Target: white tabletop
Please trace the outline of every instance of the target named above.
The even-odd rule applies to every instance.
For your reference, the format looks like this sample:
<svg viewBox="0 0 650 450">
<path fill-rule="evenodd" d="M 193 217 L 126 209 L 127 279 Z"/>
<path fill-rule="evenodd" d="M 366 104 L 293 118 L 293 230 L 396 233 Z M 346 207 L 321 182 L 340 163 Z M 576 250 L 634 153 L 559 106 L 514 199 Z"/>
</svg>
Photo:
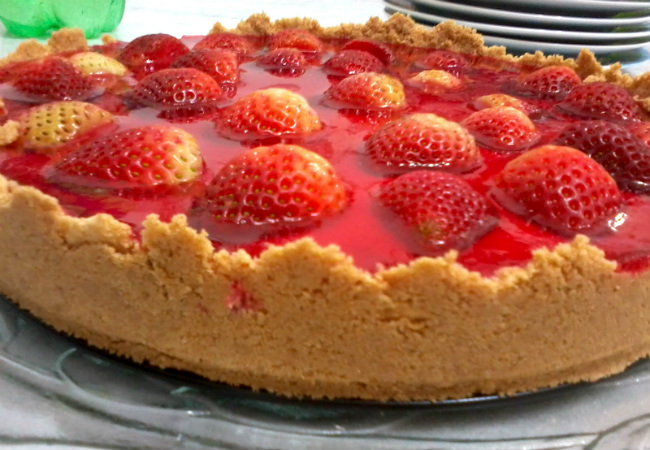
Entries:
<svg viewBox="0 0 650 450">
<path fill-rule="evenodd" d="M 445 438 L 454 441 L 453 449 L 571 449 L 634 450 L 644 448 L 650 435 L 649 413 L 650 382 L 646 382 L 650 369 L 645 368 L 633 373 L 622 381 L 593 387 L 581 392 L 542 398 L 529 407 L 517 407 L 510 413 L 500 407 L 488 411 L 493 418 L 458 414 L 454 420 L 440 416 L 430 417 L 430 429 L 437 433 L 438 444 L 412 440 L 409 449 L 453 448 L 444 444 Z M 34 384 L 23 383 L 24 369 L 11 360 L 0 357 L 0 450 L 139 449 L 181 449 L 235 448 L 202 443 L 189 438 L 195 423 L 184 417 L 161 415 L 157 420 L 169 420 L 169 432 L 153 431 L 144 425 L 139 426 L 128 407 L 119 410 L 120 415 L 132 417 L 127 423 L 98 411 L 109 411 L 122 405 L 99 405 L 100 400 L 73 392 L 74 387 L 59 383 L 58 378 L 36 372 L 29 374 Z M 128 40 L 140 35 L 163 31 L 177 36 L 206 34 L 217 20 L 230 28 L 253 13 L 265 12 L 273 19 L 284 17 L 314 17 L 326 26 L 345 22 L 364 22 L 372 16 L 386 17 L 381 0 L 259 0 L 255 2 L 243 0 L 228 1 L 206 0 L 128 0 L 124 20 L 112 34 L 119 39 Z M 257 442 L 255 447 L 272 449 L 295 448 L 296 443 L 273 444 L 278 435 L 268 431 L 266 440 Z M 462 436 L 451 438 L 452 432 L 463 423 L 467 423 L 467 435 L 483 435 L 487 444 L 465 441 Z M 0 56 L 13 50 L 20 41 L 7 35 L 0 25 Z M 572 431 L 544 440 L 536 440 L 533 434 L 552 433 L 560 423 Z M 0 321 L 0 341 L 6 340 L 13 326 L 3 317 Z M 242 435 L 242 439 L 250 439 L 251 423 L 234 430 Z M 334 436 L 330 448 L 356 448 L 344 446 L 344 440 L 337 446 Z M 628 427 L 630 431 L 623 441 L 616 441 Z M 82 403 L 71 402 L 70 398 L 83 399 Z M 386 448 L 408 448 L 386 444 Z"/>
</svg>

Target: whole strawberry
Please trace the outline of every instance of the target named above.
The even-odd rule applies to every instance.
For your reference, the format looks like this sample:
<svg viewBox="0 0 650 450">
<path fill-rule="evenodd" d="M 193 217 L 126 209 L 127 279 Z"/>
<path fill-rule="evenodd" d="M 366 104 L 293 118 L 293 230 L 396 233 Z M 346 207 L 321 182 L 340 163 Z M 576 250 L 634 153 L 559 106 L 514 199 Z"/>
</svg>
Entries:
<svg viewBox="0 0 650 450">
<path fill-rule="evenodd" d="M 574 70 L 568 67 L 555 65 L 538 69 L 521 77 L 517 83 L 518 92 L 541 98 L 546 98 L 559 99 L 563 98 L 576 87 L 582 83 L 581 78 L 576 74 Z"/>
<path fill-rule="evenodd" d="M 113 124 L 115 120 L 112 114 L 92 104 L 78 101 L 58 101 L 32 107 L 21 115 L 18 122 L 21 130 L 22 144 L 26 149 L 36 150 L 41 153 L 51 153 L 55 147 L 84 135 L 100 127 Z"/>
<path fill-rule="evenodd" d="M 621 194 L 614 180 L 600 164 L 579 150 L 563 146 L 546 145 L 526 152 L 511 161 L 493 179 L 493 191 L 496 199 L 507 209 L 554 231 L 562 235 L 572 236 L 577 233 L 596 234 L 609 230 L 610 224 L 621 210 L 622 202 Z"/>
<path fill-rule="evenodd" d="M 128 130 L 94 141 L 69 153 L 54 163 L 50 175 L 51 180 L 61 184 L 110 189 L 152 188 L 158 186 L 176 186 L 196 179 L 203 172 L 203 163 L 197 143 L 189 133 L 177 128 L 166 126 L 147 126 Z"/>
<path fill-rule="evenodd" d="M 637 192 L 650 192 L 650 147 L 631 132 L 619 125 L 608 121 L 598 120 L 578 122 L 568 125 L 555 140 L 556 144 L 575 148 L 584 152 L 603 166 L 616 181 L 621 189 Z"/>
<path fill-rule="evenodd" d="M 349 50 L 343 50 L 337 53 L 327 60 L 323 66 L 324 71 L 331 75 L 344 77 L 365 72 L 381 72 L 384 67 L 383 63 L 375 56 L 370 53 L 364 51 L 351 49 Z"/>
<path fill-rule="evenodd" d="M 382 109 L 398 109 L 404 107 L 406 103 L 406 98 L 403 86 L 401 82 L 395 78 L 388 75 L 372 72 L 364 72 L 347 77 L 343 79 L 337 84 L 329 88 L 325 93 L 328 102 L 334 106 L 342 108 L 367 109 L 371 110 Z"/>
<path fill-rule="evenodd" d="M 162 69 L 168 68 L 177 58 L 189 52 L 188 47 L 181 41 L 177 38 L 167 34 L 160 33 L 141 36 L 130 42 L 122 51 L 119 56 L 119 60 L 129 68 L 134 74 L 138 78 Z"/>
<path fill-rule="evenodd" d="M 317 114 L 310 106 L 304 97 L 289 90 L 278 88 L 269 88 L 251 93 L 224 109 L 216 123 L 219 132 L 232 139 L 253 140 L 268 137 L 300 137 L 322 129 L 323 125 Z"/>
<path fill-rule="evenodd" d="M 379 197 L 380 202 L 394 213 L 412 232 L 413 236 L 428 253 L 436 255 L 452 249 L 461 250 L 471 246 L 475 241 L 494 227 L 498 220 L 493 208 L 486 198 L 475 190 L 459 176 L 443 172 L 419 170 L 402 175 L 381 186 Z"/>
<path fill-rule="evenodd" d="M 524 112 L 509 106 L 500 106 L 483 109 L 473 113 L 465 119 L 461 123 L 476 139 L 479 144 L 498 151 L 516 152 L 524 150 L 530 147 L 538 140 L 539 136 L 536 126 Z"/>
<path fill-rule="evenodd" d="M 436 169 L 456 173 L 466 172 L 474 169 L 481 165 L 482 159 L 473 137 L 460 125 L 433 114 L 418 113 L 390 122 L 382 127 L 370 137 L 366 143 L 366 151 L 370 158 L 378 165 L 388 169 L 392 172 L 400 172 L 417 169 Z"/>
<path fill-rule="evenodd" d="M 319 218 L 339 212 L 344 208 L 347 202 L 347 194 L 343 183 L 327 160 L 319 155 L 299 146 L 278 144 L 250 149 L 239 155 L 225 165 L 208 185 L 205 194 L 205 209 L 214 220 L 220 223 L 259 225 L 291 223 Z"/>
<path fill-rule="evenodd" d="M 171 68 L 158 71 L 143 78 L 134 88 L 131 94 L 132 99 L 140 104 L 156 108 L 167 108 L 215 102 L 221 100 L 223 96 L 223 91 L 217 82 L 209 75 L 196 69 L 190 68 Z"/>
<path fill-rule="evenodd" d="M 627 121 L 638 120 L 640 116 L 639 108 L 634 99 L 625 89 L 617 85 L 606 82 L 594 82 L 596 83 L 584 84 L 575 87 L 557 106 L 559 111 L 579 118 L 588 119 L 601 119 L 620 122 L 621 121 Z"/>
<path fill-rule="evenodd" d="M 86 77 L 70 62 L 58 57 L 48 57 L 43 60 L 28 64 L 19 68 L 12 83 L 17 90 L 28 96 L 38 100 L 81 100 L 89 97 L 94 86 L 90 79 Z"/>
<path fill-rule="evenodd" d="M 178 58 L 171 64 L 170 68 L 193 68 L 201 71 L 209 75 L 221 85 L 226 84 L 236 84 L 239 80 L 239 60 L 237 54 L 231 50 L 221 49 L 204 49 L 200 50 L 194 50 Z"/>
</svg>

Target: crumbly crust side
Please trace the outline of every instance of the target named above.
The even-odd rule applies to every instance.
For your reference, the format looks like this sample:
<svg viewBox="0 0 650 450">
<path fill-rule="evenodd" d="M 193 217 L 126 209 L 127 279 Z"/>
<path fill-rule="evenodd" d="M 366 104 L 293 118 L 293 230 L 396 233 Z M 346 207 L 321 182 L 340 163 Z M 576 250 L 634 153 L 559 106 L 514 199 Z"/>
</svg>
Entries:
<svg viewBox="0 0 650 450">
<path fill-rule="evenodd" d="M 88 44 L 81 29 L 77 28 L 71 28 L 67 29 L 63 29 L 53 32 L 46 44 L 42 44 L 35 39 L 30 39 L 20 43 L 14 52 L 5 57 L 0 59 L 0 66 L 11 63 L 35 60 L 42 58 L 48 55 L 71 52 L 84 51 L 88 49 Z"/>
<path fill-rule="evenodd" d="M 650 319 L 650 273 L 623 273 L 583 236 L 555 248 L 537 250 L 527 267 L 507 267 L 488 279 L 457 264 L 455 251 L 437 259 L 425 257 L 372 274 L 359 269 L 337 246 L 321 247 L 308 237 L 282 247 L 272 247 L 255 258 L 245 252 L 215 251 L 205 233 L 190 228 L 182 215 L 165 224 L 152 215 L 144 222 L 141 237 L 134 236 L 131 227 L 105 214 L 78 219 L 65 214 L 56 200 L 33 188 L 0 178 L 0 292 L 57 329 L 88 341 L 92 345 L 140 362 L 194 372 L 210 379 L 298 397 L 388 400 L 438 400 L 482 394 L 508 395 L 564 383 L 598 379 L 616 372 L 650 353 L 650 336 L 646 330 Z M 485 50 L 475 34 L 448 23 L 429 31 L 398 15 L 384 23 L 374 18 L 365 25 L 346 25 L 328 31 L 311 20 L 289 19 L 272 23 L 260 14 L 239 25 L 236 31 L 249 34 L 267 33 L 291 26 L 309 27 L 323 36 L 382 37 L 388 42 L 397 42 L 398 36 L 411 34 L 412 45 L 432 44 L 503 55 L 503 50 Z M 576 61 L 546 58 L 574 65 L 586 76 L 619 77 L 618 72 L 599 69 L 593 55 L 583 52 Z M 622 82 L 642 93 L 648 77 L 629 79 L 621 75 Z M 534 54 L 520 61 L 544 60 Z M 466 44 L 451 44 L 467 35 Z"/>
<path fill-rule="evenodd" d="M 335 246 L 323 248 L 306 238 L 282 247 L 272 247 L 255 259 L 244 252 L 215 251 L 205 234 L 189 228 L 183 215 L 165 224 L 152 215 L 145 221 L 141 241 L 135 239 L 130 227 L 105 214 L 82 219 L 67 216 L 54 199 L 34 189 L 0 178 L 0 291 L 50 325 L 108 351 L 159 366 L 192 371 L 211 379 L 300 397 L 390 400 L 437 400 L 483 394 L 507 395 L 568 382 L 593 380 L 622 370 L 625 366 L 649 353 L 650 274 L 617 273 L 616 266 L 582 236 L 552 250 L 538 250 L 526 268 L 505 268 L 489 279 L 457 265 L 455 251 L 438 258 L 423 258 L 371 274 L 361 270 Z"/>
<path fill-rule="evenodd" d="M 8 120 L 8 121 L 1 125 L 0 126 L 0 146 L 8 145 L 16 141 L 19 137 L 20 126 L 18 122 L 12 120 Z"/>
</svg>

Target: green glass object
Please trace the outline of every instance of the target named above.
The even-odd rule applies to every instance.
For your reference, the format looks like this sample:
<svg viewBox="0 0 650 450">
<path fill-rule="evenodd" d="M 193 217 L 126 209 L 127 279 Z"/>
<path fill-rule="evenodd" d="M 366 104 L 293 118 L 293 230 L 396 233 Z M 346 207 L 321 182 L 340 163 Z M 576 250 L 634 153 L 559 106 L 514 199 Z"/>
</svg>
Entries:
<svg viewBox="0 0 650 450">
<path fill-rule="evenodd" d="M 21 37 L 44 37 L 54 30 L 65 27 L 77 27 L 82 29 L 87 38 L 93 38 L 116 28 L 123 16 L 125 5 L 125 0 L 0 0 L 0 19 L 10 34 Z"/>
</svg>

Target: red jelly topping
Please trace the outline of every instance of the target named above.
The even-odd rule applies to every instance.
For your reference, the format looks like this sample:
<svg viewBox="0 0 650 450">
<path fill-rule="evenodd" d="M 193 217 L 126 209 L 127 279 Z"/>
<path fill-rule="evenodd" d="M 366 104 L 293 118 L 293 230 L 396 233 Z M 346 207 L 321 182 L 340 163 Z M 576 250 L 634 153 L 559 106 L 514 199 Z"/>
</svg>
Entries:
<svg viewBox="0 0 650 450">
<path fill-rule="evenodd" d="M 352 257 L 358 267 L 371 271 L 410 261 L 421 255 L 439 256 L 419 244 L 400 220 L 377 200 L 381 184 L 396 176 L 375 166 L 365 152 L 365 141 L 384 124 L 395 118 L 415 113 L 432 113 L 454 122 L 461 122 L 476 110 L 476 98 L 491 94 L 506 93 L 523 101 L 538 131 L 537 146 L 551 143 L 567 124 L 580 120 L 555 106 L 563 100 L 520 89 L 519 77 L 536 69 L 481 57 L 463 55 L 462 89 L 429 91 L 406 81 L 422 70 L 422 62 L 432 50 L 394 46 L 389 48 L 391 60 L 381 71 L 404 81 L 405 106 L 396 109 L 364 110 L 347 109 L 327 103 L 324 93 L 342 79 L 323 69 L 323 64 L 345 46 L 345 41 L 326 41 L 320 53 L 311 50 L 306 56 L 309 63 L 288 74 L 272 70 L 257 61 L 269 51 L 259 37 L 248 40 L 257 53 L 242 57 L 238 84 L 223 86 L 225 94 L 218 102 L 182 110 L 143 108 L 130 98 L 130 88 L 136 81 L 127 78 L 105 88 L 102 95 L 86 100 L 115 113 L 119 130 L 160 123 L 172 124 L 189 132 L 198 142 L 204 162 L 204 172 L 196 182 L 171 190 L 131 191 L 104 189 L 100 191 L 58 184 L 49 181 L 52 160 L 76 145 L 74 139 L 49 154 L 22 151 L 19 143 L 8 145 L 0 155 L 0 173 L 19 182 L 35 186 L 58 199 L 69 214 L 82 217 L 105 212 L 133 226 L 136 231 L 147 214 L 154 213 L 166 221 L 176 214 L 186 214 L 192 227 L 207 230 L 215 247 L 231 250 L 242 248 L 256 255 L 270 244 L 281 244 L 309 235 L 322 245 L 335 244 Z M 343 211 L 311 221 L 279 226 L 218 225 L 203 211 L 198 200 L 203 194 L 205 186 L 226 163 L 249 148 L 281 142 L 297 144 L 326 158 L 346 185 L 350 199 Z M 572 237 L 560 235 L 537 224 L 529 217 L 518 215 L 501 206 L 490 193 L 492 177 L 521 152 L 500 152 L 478 145 L 483 164 L 473 171 L 457 175 L 488 199 L 498 218 L 496 225 L 459 252 L 459 261 L 467 268 L 489 275 L 501 267 L 526 264 L 535 249 L 569 241 Z M 303 95 L 323 123 L 323 128 L 303 137 L 294 135 L 234 140 L 220 135 L 214 122 L 227 107 L 248 94 L 272 87 L 284 88 Z M 590 237 L 593 243 L 605 251 L 606 255 L 619 263 L 619 269 L 634 271 L 647 268 L 650 255 L 650 196 L 624 191 L 623 205 L 613 230 Z M 17 119 L 32 105 L 5 83 L 0 93 L 5 99 L 6 119 Z M 200 39 L 189 38 L 185 40 L 190 48 Z M 597 104 L 588 106 L 591 112 L 601 107 Z"/>
</svg>

